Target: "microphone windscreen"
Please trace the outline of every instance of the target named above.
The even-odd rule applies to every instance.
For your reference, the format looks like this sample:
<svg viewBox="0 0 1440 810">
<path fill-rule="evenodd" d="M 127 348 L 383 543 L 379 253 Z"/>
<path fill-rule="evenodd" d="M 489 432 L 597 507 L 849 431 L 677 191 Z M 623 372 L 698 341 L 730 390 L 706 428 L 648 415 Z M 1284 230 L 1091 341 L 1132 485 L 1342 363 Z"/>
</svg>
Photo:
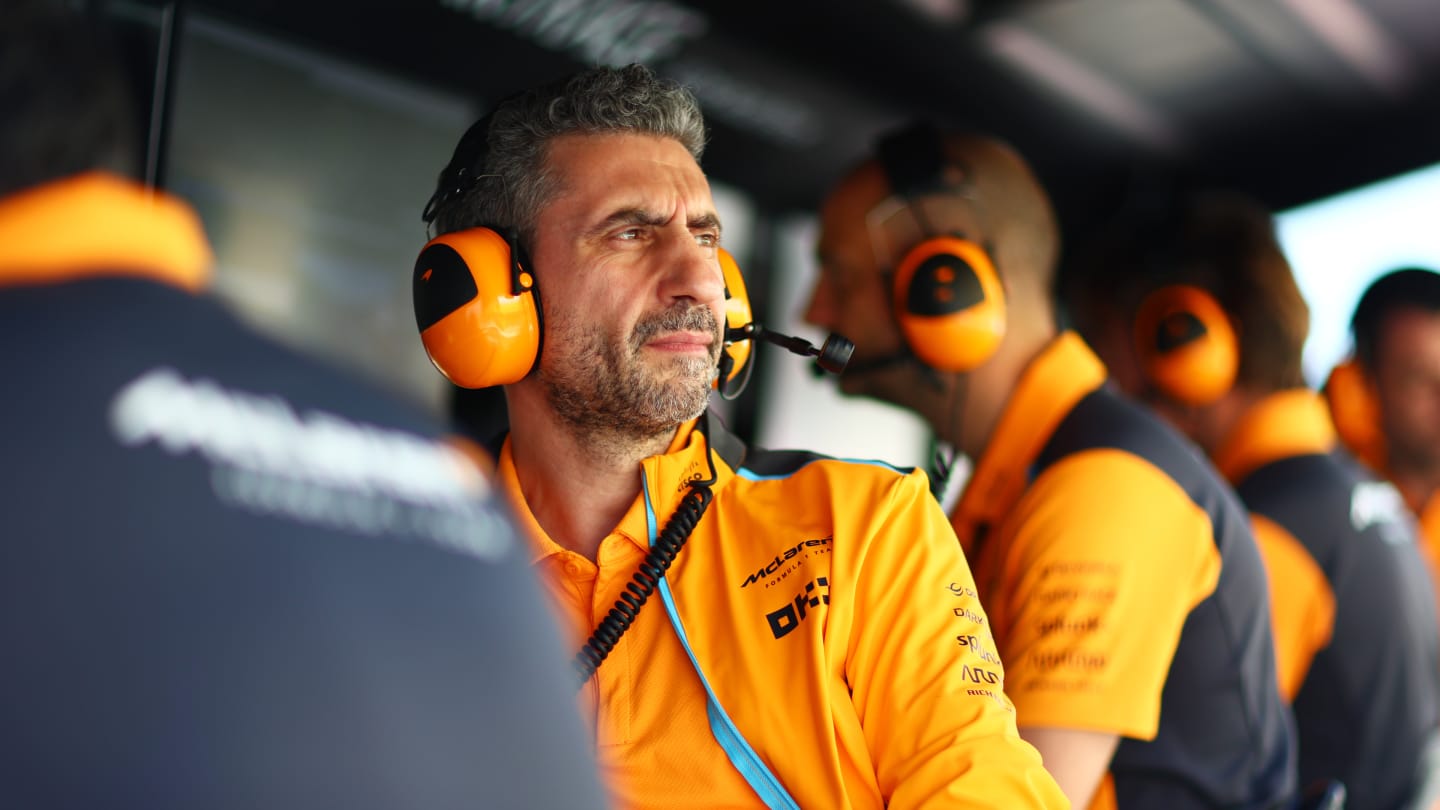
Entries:
<svg viewBox="0 0 1440 810">
<path fill-rule="evenodd" d="M 837 374 L 842 373 L 850 359 L 855 347 L 852 341 L 836 333 L 831 333 L 827 338 L 821 348 L 815 364 L 826 371 Z"/>
</svg>

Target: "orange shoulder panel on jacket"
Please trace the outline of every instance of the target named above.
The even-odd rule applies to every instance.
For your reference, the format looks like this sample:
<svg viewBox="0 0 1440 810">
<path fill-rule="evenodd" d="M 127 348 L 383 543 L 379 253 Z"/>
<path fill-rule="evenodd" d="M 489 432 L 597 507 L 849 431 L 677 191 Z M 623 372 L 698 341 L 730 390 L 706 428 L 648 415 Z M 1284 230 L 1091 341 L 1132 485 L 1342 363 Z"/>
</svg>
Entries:
<svg viewBox="0 0 1440 810">
<path fill-rule="evenodd" d="M 1270 591 L 1272 627 L 1276 648 L 1277 673 L 1281 693 L 1287 703 L 1293 700 L 1303 683 L 1315 654 L 1329 644 L 1333 630 L 1336 606 L 1333 592 L 1323 571 L 1300 542 L 1276 522 L 1259 514 L 1251 514 L 1252 526 L 1265 567 Z"/>
</svg>

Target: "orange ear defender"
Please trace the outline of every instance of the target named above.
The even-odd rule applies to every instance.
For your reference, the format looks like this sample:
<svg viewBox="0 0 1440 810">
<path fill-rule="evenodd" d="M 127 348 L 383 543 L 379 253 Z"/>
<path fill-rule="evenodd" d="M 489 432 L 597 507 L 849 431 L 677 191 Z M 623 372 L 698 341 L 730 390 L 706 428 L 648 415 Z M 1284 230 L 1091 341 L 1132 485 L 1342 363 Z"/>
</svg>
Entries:
<svg viewBox="0 0 1440 810">
<path fill-rule="evenodd" d="M 982 245 L 958 235 L 931 235 L 909 250 L 894 270 L 892 300 L 895 316 L 911 352 L 925 364 L 939 371 L 968 372 L 985 363 L 996 351 L 1006 331 L 1006 309 L 1003 288 L 992 259 Z M 967 182 L 965 169 L 946 159 L 942 133 L 930 122 L 920 122 L 882 137 L 876 147 L 876 157 L 894 194 L 908 202 L 923 230 L 929 231 L 916 199 L 931 194 L 953 194 Z M 945 181 L 946 171 L 958 176 L 961 187 Z"/>
<path fill-rule="evenodd" d="M 428 356 L 441 373 L 461 388 L 481 388 L 518 382 L 528 374 L 540 354 L 542 323 L 536 282 L 510 241 L 490 228 L 475 228 L 437 236 L 422 249 L 413 273 L 413 298 L 417 325 Z M 719 258 L 726 290 L 726 327 L 737 331 L 752 322 L 752 312 L 742 274 L 732 256 L 721 248 Z M 748 338 L 725 341 L 717 386 L 722 394 L 733 397 L 742 389 L 751 369 L 752 341 Z"/>
<path fill-rule="evenodd" d="M 716 382 L 716 387 L 725 399 L 732 399 L 738 395 L 748 381 L 752 366 L 752 340 L 748 337 L 740 337 L 742 330 L 753 322 L 753 315 L 743 276 L 734 257 L 721 247 L 718 252 L 724 282 L 726 298 L 725 321 L 725 341 Z"/>
<path fill-rule="evenodd" d="M 412 277 L 413 299 L 417 325 L 428 356 L 440 373 L 462 388 L 480 388 L 517 382 L 527 375 L 539 355 L 542 333 L 538 293 L 532 273 L 526 268 L 512 242 L 494 230 L 481 227 L 444 234 L 427 243 L 417 259 Z"/>
<path fill-rule="evenodd" d="M 1381 413 L 1374 388 L 1358 361 L 1352 358 L 1338 365 L 1331 371 L 1323 389 L 1336 430 L 1342 441 L 1360 460 L 1376 471 L 1383 471 L 1386 460 L 1386 445 L 1381 424 Z"/>
<path fill-rule="evenodd" d="M 1142 372 L 1152 385 L 1167 397 L 1188 406 L 1202 406 L 1214 402 L 1230 390 L 1235 381 L 1239 365 L 1238 340 L 1229 318 L 1214 297 L 1202 289 L 1187 285 L 1170 285 L 1150 293 L 1140 305 L 1135 321 L 1134 342 Z"/>
<path fill-rule="evenodd" d="M 998 348 L 1006 328 L 1006 306 L 1000 281 L 986 251 L 974 242 L 957 237 L 942 236 L 928 239 L 911 249 L 897 267 L 894 276 L 893 300 L 896 318 L 911 350 L 927 365 L 942 371 L 962 372 L 977 368 L 990 358 Z"/>
</svg>

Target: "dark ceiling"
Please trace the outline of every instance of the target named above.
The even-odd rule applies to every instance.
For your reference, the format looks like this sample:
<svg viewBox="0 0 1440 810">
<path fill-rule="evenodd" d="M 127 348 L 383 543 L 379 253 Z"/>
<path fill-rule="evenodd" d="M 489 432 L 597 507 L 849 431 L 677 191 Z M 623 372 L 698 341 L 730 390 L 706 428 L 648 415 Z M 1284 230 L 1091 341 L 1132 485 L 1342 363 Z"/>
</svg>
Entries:
<svg viewBox="0 0 1440 810">
<path fill-rule="evenodd" d="M 1279 209 L 1440 160 L 1440 4 L 1431 0 L 869 0 L 374 0 L 196 0 L 181 8 L 223 19 L 487 104 L 509 91 L 596 62 L 644 61 L 696 88 L 713 128 L 705 165 L 713 177 L 747 190 L 770 212 L 809 208 L 879 132 L 916 115 L 983 130 L 1006 138 L 1028 156 L 1057 199 L 1067 232 L 1087 228 L 1132 190 L 1152 183 L 1197 182 L 1238 188 Z"/>
</svg>

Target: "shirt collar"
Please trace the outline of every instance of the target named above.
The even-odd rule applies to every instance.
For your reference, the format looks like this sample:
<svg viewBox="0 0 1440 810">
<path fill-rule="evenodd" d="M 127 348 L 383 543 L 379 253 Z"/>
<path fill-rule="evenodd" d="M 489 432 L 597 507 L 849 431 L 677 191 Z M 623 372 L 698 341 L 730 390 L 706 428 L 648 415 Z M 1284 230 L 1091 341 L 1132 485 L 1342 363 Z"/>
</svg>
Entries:
<svg viewBox="0 0 1440 810">
<path fill-rule="evenodd" d="M 697 419 L 681 424 L 665 453 L 642 460 L 642 468 L 649 494 L 652 514 L 658 516 L 661 525 L 674 510 L 696 476 L 707 478 L 710 472 L 705 457 L 707 446 L 705 431 L 697 429 Z M 535 562 L 566 550 L 545 533 L 529 508 L 520 487 L 512 453 L 511 437 L 507 436 L 501 448 L 496 465 L 496 475 L 531 551 L 531 561 Z M 623 536 L 644 550 L 649 548 L 649 521 L 647 515 L 646 489 L 642 490 L 612 533 Z M 734 474 L 729 468 L 716 458 L 717 489 Z"/>
<path fill-rule="evenodd" d="M 1103 385 L 1107 372 L 1098 358 L 1074 332 L 1062 332 L 1024 370 L 954 512 L 953 523 L 964 547 L 970 551 L 979 527 L 994 525 L 1009 512 L 1028 484 L 1029 468 L 1062 420 L 1083 397 Z"/>
<path fill-rule="evenodd" d="M 182 201 L 108 173 L 90 172 L 27 189 L 0 200 L 0 285 L 59 283 L 79 279 L 105 276 L 138 277 L 170 284 L 194 292 L 205 286 L 214 259 L 196 213 Z"/>
<path fill-rule="evenodd" d="M 1319 394 L 1303 387 L 1277 392 L 1264 397 L 1245 412 L 1214 455 L 1215 466 L 1233 485 L 1260 467 L 1279 459 L 1299 455 L 1329 453 L 1335 445 L 1336 435 L 1325 402 Z"/>
</svg>

